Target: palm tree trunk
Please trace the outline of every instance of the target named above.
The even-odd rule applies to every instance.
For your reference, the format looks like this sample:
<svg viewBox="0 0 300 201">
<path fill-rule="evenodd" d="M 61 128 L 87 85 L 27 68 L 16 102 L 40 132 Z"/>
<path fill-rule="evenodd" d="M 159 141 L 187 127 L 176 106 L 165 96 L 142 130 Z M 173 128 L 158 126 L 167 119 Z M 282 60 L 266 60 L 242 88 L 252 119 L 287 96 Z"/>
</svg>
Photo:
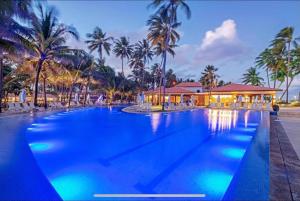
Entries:
<svg viewBox="0 0 300 201">
<path fill-rule="evenodd" d="M 0 114 L 2 111 L 2 102 L 3 88 L 3 59 L 1 55 L 0 60 Z"/>
<path fill-rule="evenodd" d="M 123 67 L 124 63 L 123 59 L 124 61 L 123 57 L 121 57 L 122 63 L 122 83 L 123 81 L 122 85 L 122 89 L 120 90 L 122 90 L 121 95 L 121 104 L 124 96 L 125 85 L 124 87 L 125 82 L 124 84 L 125 80 L 124 70 Z"/>
<path fill-rule="evenodd" d="M 46 87 L 46 77 L 43 77 L 43 87 L 44 101 L 44 106 L 46 110 L 47 107 L 47 102 Z"/>
<path fill-rule="evenodd" d="M 122 64 L 121 68 L 122 66 L 122 74 L 124 78 L 124 76 L 123 63 L 123 57 L 121 57 Z"/>
<path fill-rule="evenodd" d="M 39 60 L 37 66 L 35 79 L 34 90 L 34 105 L 37 106 L 38 104 L 38 86 L 39 78 L 43 63 L 44 60 L 40 59 Z"/>
<path fill-rule="evenodd" d="M 86 105 L 86 101 L 88 92 L 88 89 L 90 81 L 90 77 L 88 75 L 88 78 L 85 90 L 84 101 L 84 107 Z"/>
<path fill-rule="evenodd" d="M 163 98 L 162 111 L 166 110 L 165 109 L 165 101 L 166 85 L 165 72 L 166 68 L 166 64 L 167 56 L 166 51 L 165 49 L 163 54 L 164 54 L 163 58 L 164 56 L 163 65 L 162 74 L 163 90 Z"/>
<path fill-rule="evenodd" d="M 104 65 L 103 55 L 102 50 L 102 45 L 100 45 L 99 49 L 99 53 L 100 65 Z"/>
<path fill-rule="evenodd" d="M 286 103 L 288 103 L 289 99 L 289 75 L 290 59 L 291 54 L 290 51 L 290 41 L 288 44 L 288 60 L 287 67 L 286 72 L 287 70 L 286 75 Z"/>
<path fill-rule="evenodd" d="M 278 70 L 276 68 L 275 73 L 274 85 L 273 88 L 276 88 L 277 78 L 278 74 Z"/>
<path fill-rule="evenodd" d="M 291 78 L 288 84 L 287 83 L 287 87 L 279 99 L 281 100 L 284 96 L 284 95 L 288 93 L 288 90 L 287 90 L 290 86 L 294 78 Z"/>
<path fill-rule="evenodd" d="M 68 107 L 70 107 L 70 105 L 72 97 L 72 93 L 74 85 L 73 83 L 72 83 L 69 90 L 68 97 Z"/>
<path fill-rule="evenodd" d="M 266 71 L 267 75 L 268 86 L 270 89 L 270 84 L 269 71 L 267 67 Z"/>
</svg>

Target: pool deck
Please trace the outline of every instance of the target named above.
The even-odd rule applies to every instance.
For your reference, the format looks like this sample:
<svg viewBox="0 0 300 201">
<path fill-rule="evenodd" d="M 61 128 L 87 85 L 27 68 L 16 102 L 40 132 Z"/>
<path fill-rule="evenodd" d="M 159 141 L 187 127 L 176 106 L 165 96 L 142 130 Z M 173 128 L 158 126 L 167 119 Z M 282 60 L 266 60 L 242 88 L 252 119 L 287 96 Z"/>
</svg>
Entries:
<svg viewBox="0 0 300 201">
<path fill-rule="evenodd" d="M 275 117 L 271 117 L 270 142 L 270 200 L 300 200 L 300 162 L 299 158 L 296 153 L 284 128 L 285 123 Z"/>
</svg>

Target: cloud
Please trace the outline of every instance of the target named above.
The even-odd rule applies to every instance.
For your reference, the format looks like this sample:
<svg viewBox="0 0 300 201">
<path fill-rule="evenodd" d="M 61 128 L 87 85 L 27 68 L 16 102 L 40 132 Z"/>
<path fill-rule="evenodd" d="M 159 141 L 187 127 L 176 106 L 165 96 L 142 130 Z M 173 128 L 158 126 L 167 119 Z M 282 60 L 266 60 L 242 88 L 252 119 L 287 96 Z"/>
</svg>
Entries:
<svg viewBox="0 0 300 201">
<path fill-rule="evenodd" d="M 196 72 L 199 76 L 200 72 L 199 68 L 204 68 L 205 65 L 212 64 L 217 66 L 221 64 L 228 63 L 239 62 L 244 61 L 249 52 L 249 48 L 248 48 L 239 40 L 238 35 L 237 26 L 234 20 L 228 19 L 222 22 L 220 26 L 212 30 L 208 30 L 203 38 L 201 39 L 199 44 L 183 44 L 175 49 L 176 54 L 175 58 L 169 59 L 168 63 L 170 67 L 175 69 L 176 72 L 180 73 L 181 76 L 185 77 L 192 72 Z"/>
<path fill-rule="evenodd" d="M 210 62 L 218 61 L 235 58 L 239 57 L 245 54 L 248 50 L 239 39 L 237 33 L 237 28 L 235 21 L 230 19 L 223 21 L 222 25 L 212 30 L 207 31 L 199 47 L 197 48 L 195 57 L 194 58 L 194 62 L 197 63 L 205 61 Z"/>
<path fill-rule="evenodd" d="M 219 42 L 231 42 L 235 40 L 236 40 L 236 24 L 234 20 L 230 19 L 223 21 L 222 25 L 219 27 L 218 27 L 213 31 L 210 30 L 206 32 L 205 36 L 200 47 L 201 49 L 205 49 L 209 47 L 214 45 Z"/>
</svg>

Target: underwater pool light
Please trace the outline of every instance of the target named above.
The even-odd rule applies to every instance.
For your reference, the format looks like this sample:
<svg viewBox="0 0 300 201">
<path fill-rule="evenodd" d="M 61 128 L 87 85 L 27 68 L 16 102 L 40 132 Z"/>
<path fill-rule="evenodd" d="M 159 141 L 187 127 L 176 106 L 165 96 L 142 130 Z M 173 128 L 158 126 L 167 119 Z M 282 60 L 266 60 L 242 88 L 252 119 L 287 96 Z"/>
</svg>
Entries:
<svg viewBox="0 0 300 201">
<path fill-rule="evenodd" d="M 197 179 L 197 184 L 200 188 L 202 192 L 204 192 L 208 195 L 212 195 L 212 197 L 218 196 L 224 194 L 229 186 L 230 183 L 232 178 L 232 175 L 222 171 L 207 171 L 200 174 L 200 175 Z"/>
<path fill-rule="evenodd" d="M 253 136 L 247 135 L 233 135 L 229 137 L 231 138 L 238 141 L 248 142 L 251 141 L 252 137 Z"/>
<path fill-rule="evenodd" d="M 52 148 L 53 146 L 53 144 L 52 143 L 48 143 L 44 142 L 46 143 L 30 143 L 29 146 L 31 147 L 32 151 L 39 152 L 47 151 L 48 150 Z"/>
<path fill-rule="evenodd" d="M 235 148 L 225 148 L 221 150 L 222 154 L 227 157 L 234 159 L 241 159 L 244 155 L 246 151 L 245 149 Z"/>
<path fill-rule="evenodd" d="M 81 199 L 86 198 L 87 194 L 90 194 L 91 199 L 93 195 L 91 191 L 93 186 L 92 181 L 88 176 L 84 174 L 80 174 L 76 173 L 77 174 L 69 174 L 60 176 L 55 178 L 50 181 L 53 186 L 58 193 L 62 198 L 64 200 L 70 200 Z"/>
</svg>

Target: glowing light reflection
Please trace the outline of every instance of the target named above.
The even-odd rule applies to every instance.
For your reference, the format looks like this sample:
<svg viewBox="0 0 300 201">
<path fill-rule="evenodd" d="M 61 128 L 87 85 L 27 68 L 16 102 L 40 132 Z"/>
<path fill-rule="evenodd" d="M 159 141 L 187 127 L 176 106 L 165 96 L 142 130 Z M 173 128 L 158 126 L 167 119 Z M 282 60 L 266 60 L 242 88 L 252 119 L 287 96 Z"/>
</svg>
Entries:
<svg viewBox="0 0 300 201">
<path fill-rule="evenodd" d="M 235 129 L 238 118 L 238 111 L 234 110 L 236 111 L 227 110 L 209 109 L 208 114 L 209 127 L 213 132 L 216 131 L 230 130 L 233 126 Z"/>
<path fill-rule="evenodd" d="M 246 151 L 245 149 L 233 148 L 225 148 L 223 149 L 222 150 L 222 154 L 227 157 L 229 158 L 236 159 L 241 159 L 244 155 Z"/>
<path fill-rule="evenodd" d="M 251 141 L 252 137 L 253 136 L 247 135 L 232 135 L 231 138 L 235 140 L 247 142 Z"/>
<path fill-rule="evenodd" d="M 157 130 L 160 122 L 161 116 L 161 114 L 159 113 L 153 113 L 151 116 L 151 122 L 152 130 L 155 134 Z"/>
<path fill-rule="evenodd" d="M 210 171 L 208 172 L 203 172 L 197 179 L 197 184 L 201 189 L 201 191 L 208 195 L 221 195 L 225 193 L 231 181 L 232 177 L 233 176 L 225 172 L 217 171 Z"/>
<path fill-rule="evenodd" d="M 248 122 L 250 111 L 251 110 L 247 110 L 244 114 L 244 120 L 245 126 L 247 129 L 248 125 Z"/>
<path fill-rule="evenodd" d="M 69 174 L 52 179 L 51 182 L 53 186 L 58 193 L 62 198 L 64 200 L 77 200 L 81 198 L 87 198 L 88 194 L 90 193 L 92 197 L 91 189 L 92 185 L 91 179 L 89 179 L 87 175 L 81 174 Z"/>
<path fill-rule="evenodd" d="M 53 144 L 49 143 L 30 143 L 29 146 L 30 146 L 32 151 L 39 152 L 43 152 L 48 150 L 52 148 L 53 146 Z"/>
</svg>

